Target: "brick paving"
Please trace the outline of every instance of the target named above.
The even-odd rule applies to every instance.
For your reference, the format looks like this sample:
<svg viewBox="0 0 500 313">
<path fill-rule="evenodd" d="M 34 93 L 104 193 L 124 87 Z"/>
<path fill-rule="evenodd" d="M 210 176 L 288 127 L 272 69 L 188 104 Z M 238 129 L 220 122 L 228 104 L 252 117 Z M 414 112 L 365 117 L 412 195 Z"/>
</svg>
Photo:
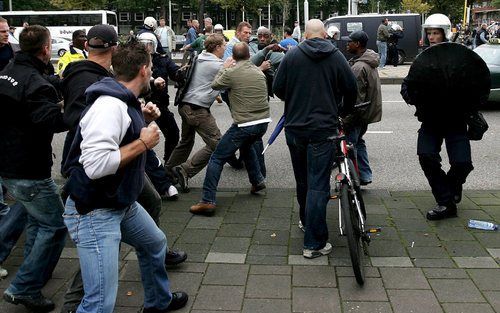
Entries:
<svg viewBox="0 0 500 313">
<path fill-rule="evenodd" d="M 259 196 L 250 195 L 247 189 L 225 189 L 218 192 L 218 209 L 214 217 L 192 216 L 187 209 L 200 198 L 201 190 L 195 188 L 188 194 L 182 194 L 178 202 L 164 202 L 160 226 L 167 235 L 170 247 L 187 251 L 189 255 L 187 262 L 168 271 L 173 290 L 186 290 L 191 298 L 186 307 L 178 312 L 256 312 L 260 313 L 303 312 L 420 312 L 424 313 L 443 312 L 449 313 L 500 312 L 500 232 L 473 230 L 466 227 L 469 218 L 500 222 L 500 191 L 465 191 L 463 201 L 459 206 L 459 218 L 442 221 L 425 221 L 425 213 L 433 203 L 431 192 L 425 191 L 396 192 L 367 189 L 364 193 L 368 214 L 368 225 L 382 227 L 382 232 L 373 236 L 369 249 L 370 257 L 366 258 L 366 282 L 364 287 L 359 287 L 354 280 L 345 239 L 338 235 L 337 202 L 330 202 L 328 211 L 329 238 L 335 248 L 330 256 L 309 260 L 301 257 L 303 234 L 298 228 L 298 208 L 293 189 L 271 189 Z M 137 259 L 131 248 L 124 245 L 121 252 L 120 282 L 115 312 L 141 312 L 143 296 Z M 59 312 L 63 296 L 78 265 L 77 252 L 69 240 L 52 278 L 44 289 L 44 294 L 55 301 Z M 0 282 L 0 292 L 4 291 L 22 260 L 22 246 L 18 246 L 4 265 L 11 274 Z M 0 312 L 26 312 L 23 306 L 13 306 L 0 299 Z"/>
</svg>

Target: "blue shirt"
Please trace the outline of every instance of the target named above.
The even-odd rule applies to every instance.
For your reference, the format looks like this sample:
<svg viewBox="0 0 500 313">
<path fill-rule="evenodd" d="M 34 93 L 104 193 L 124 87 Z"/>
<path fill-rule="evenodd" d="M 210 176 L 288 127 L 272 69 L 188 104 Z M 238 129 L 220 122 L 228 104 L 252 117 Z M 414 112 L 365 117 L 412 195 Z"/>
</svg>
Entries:
<svg viewBox="0 0 500 313">
<path fill-rule="evenodd" d="M 298 45 L 297 41 L 292 38 L 286 38 L 279 43 L 280 45 L 288 50 Z"/>
<path fill-rule="evenodd" d="M 197 34 L 195 29 L 196 28 L 192 27 L 188 30 L 188 32 L 185 44 L 189 44 L 193 43 L 196 39 L 197 38 Z"/>
</svg>

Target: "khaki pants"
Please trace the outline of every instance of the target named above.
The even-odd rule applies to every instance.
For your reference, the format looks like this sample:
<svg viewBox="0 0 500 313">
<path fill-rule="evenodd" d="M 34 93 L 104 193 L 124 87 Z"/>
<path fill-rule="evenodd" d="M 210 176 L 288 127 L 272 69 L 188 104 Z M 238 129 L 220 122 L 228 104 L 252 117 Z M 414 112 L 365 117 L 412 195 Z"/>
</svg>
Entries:
<svg viewBox="0 0 500 313">
<path fill-rule="evenodd" d="M 181 140 L 172 153 L 166 165 L 167 168 L 172 168 L 179 165 L 185 170 L 189 178 L 193 177 L 203 169 L 207 164 L 221 137 L 221 134 L 214 118 L 208 109 L 202 108 L 194 110 L 188 105 L 181 105 L 179 108 L 179 113 L 182 119 L 181 133 Z M 196 132 L 204 140 L 205 146 L 199 150 L 189 159 L 188 158 L 193 148 Z"/>
</svg>

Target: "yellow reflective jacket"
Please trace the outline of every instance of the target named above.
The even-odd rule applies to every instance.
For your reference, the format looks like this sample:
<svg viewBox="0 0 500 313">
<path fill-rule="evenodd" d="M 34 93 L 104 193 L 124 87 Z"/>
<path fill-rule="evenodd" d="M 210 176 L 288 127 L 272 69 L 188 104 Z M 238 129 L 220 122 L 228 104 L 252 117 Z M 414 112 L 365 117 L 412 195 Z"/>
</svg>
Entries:
<svg viewBox="0 0 500 313">
<path fill-rule="evenodd" d="M 77 52 L 73 47 L 74 46 L 70 46 L 70 50 L 65 52 L 64 54 L 59 60 L 57 64 L 56 70 L 56 74 L 62 76 L 62 74 L 67 65 L 72 62 L 75 61 L 86 59 L 86 55 Z"/>
</svg>

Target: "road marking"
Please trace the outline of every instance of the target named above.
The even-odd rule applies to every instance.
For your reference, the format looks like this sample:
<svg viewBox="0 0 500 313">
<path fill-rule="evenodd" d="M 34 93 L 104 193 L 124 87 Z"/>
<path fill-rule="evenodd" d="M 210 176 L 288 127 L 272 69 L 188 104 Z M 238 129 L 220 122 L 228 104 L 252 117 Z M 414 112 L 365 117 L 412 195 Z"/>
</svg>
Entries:
<svg viewBox="0 0 500 313">
<path fill-rule="evenodd" d="M 394 132 L 392 131 L 368 131 L 365 133 L 376 134 L 391 134 Z"/>
</svg>

